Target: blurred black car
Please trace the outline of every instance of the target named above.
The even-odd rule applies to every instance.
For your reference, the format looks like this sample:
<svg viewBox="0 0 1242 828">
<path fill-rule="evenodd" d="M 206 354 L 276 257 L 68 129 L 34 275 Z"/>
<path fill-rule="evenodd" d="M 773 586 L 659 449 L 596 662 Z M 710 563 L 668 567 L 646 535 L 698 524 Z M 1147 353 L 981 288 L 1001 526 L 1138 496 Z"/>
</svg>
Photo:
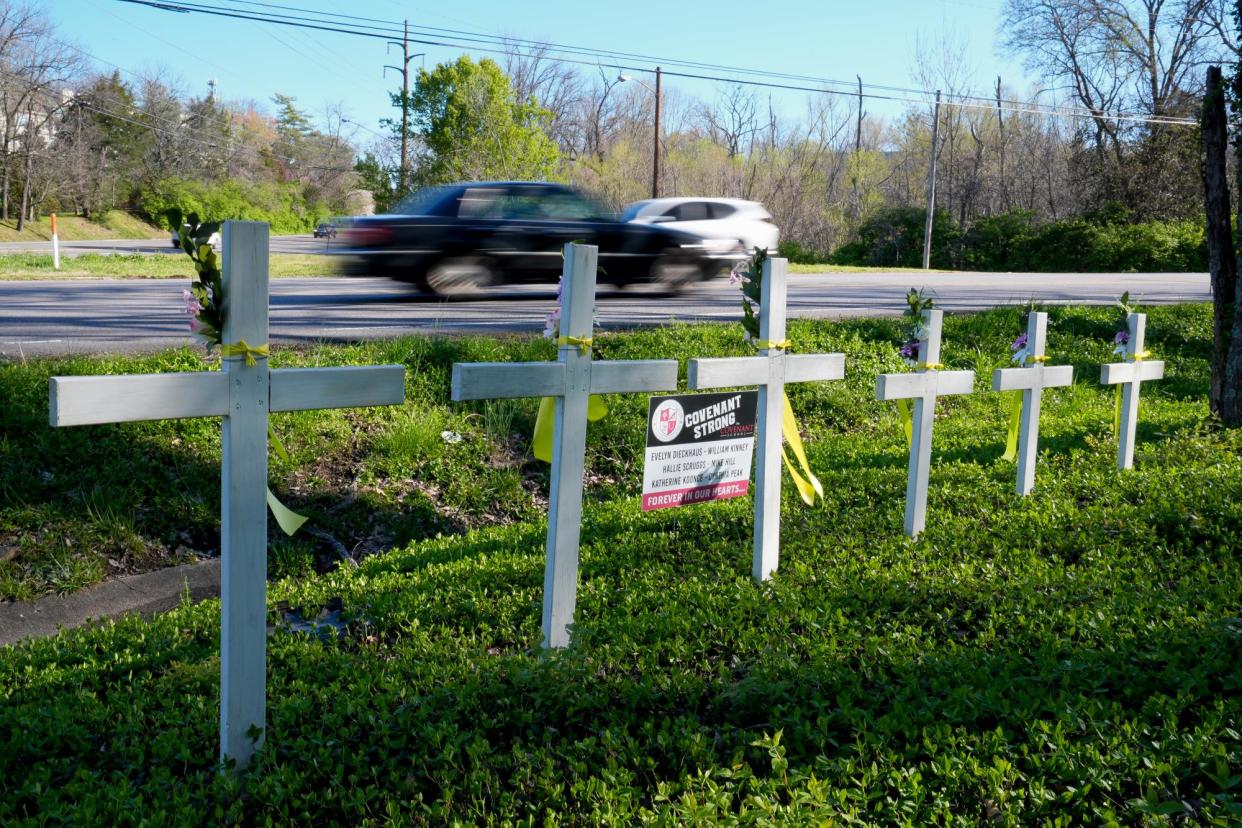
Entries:
<svg viewBox="0 0 1242 828">
<path fill-rule="evenodd" d="M 337 234 L 337 229 L 335 225 L 329 222 L 321 222 L 314 228 L 313 235 L 314 238 L 335 238 Z"/>
<path fill-rule="evenodd" d="M 459 183 L 415 192 L 389 214 L 357 218 L 345 233 L 344 270 L 354 275 L 382 275 L 414 283 L 425 291 L 447 295 L 466 293 L 487 285 L 558 281 L 562 268 L 563 244 L 578 241 L 599 246 L 599 282 L 617 285 L 651 284 L 670 292 L 713 275 L 736 260 L 736 255 L 711 253 L 696 236 L 656 225 L 622 223 L 577 190 L 558 184 L 526 182 Z"/>
</svg>

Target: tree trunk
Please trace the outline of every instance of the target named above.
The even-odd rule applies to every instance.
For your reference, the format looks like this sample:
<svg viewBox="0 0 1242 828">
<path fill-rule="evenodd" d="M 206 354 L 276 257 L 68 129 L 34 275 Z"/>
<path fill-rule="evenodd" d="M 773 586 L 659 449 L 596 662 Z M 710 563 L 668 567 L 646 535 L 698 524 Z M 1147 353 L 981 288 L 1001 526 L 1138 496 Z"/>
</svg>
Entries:
<svg viewBox="0 0 1242 828">
<path fill-rule="evenodd" d="M 1211 412 L 1222 417 L 1226 382 L 1226 365 L 1233 325 L 1238 272 L 1232 235 L 1230 198 L 1226 168 L 1228 147 L 1224 92 L 1220 67 L 1208 67 L 1201 131 L 1204 155 L 1203 173 L 1207 222 L 1206 233 L 1212 289 L 1214 300 L 1213 345 L 1209 399 Z"/>
<path fill-rule="evenodd" d="M 32 153 L 28 144 L 25 156 L 25 167 L 20 211 L 18 216 L 16 230 L 20 233 L 24 228 L 29 202 L 29 192 L 32 167 Z"/>
<path fill-rule="evenodd" d="M 1226 292 L 1213 293 L 1217 319 L 1224 319 L 1222 327 L 1216 332 L 1217 348 L 1221 348 L 1220 339 L 1225 339 L 1221 382 L 1219 416 L 1227 426 L 1242 426 L 1242 303 L 1238 303 L 1237 262 L 1235 258 L 1232 271 L 1233 277 L 1232 284 L 1221 289 Z M 1235 101 L 1242 90 L 1242 65 L 1236 64 L 1232 82 Z M 1224 120 L 1223 88 L 1216 106 L 1220 107 L 1219 119 Z M 1235 150 L 1242 158 L 1242 141 L 1235 140 Z M 1242 165 L 1238 165 L 1237 174 L 1242 182 Z M 1224 338 L 1223 325 L 1229 325 L 1228 336 Z M 1214 350 L 1213 377 L 1215 381 L 1216 369 Z M 1219 85 L 1219 69 L 1216 76 Z M 1226 234 L 1231 236 L 1231 231 L 1226 230 Z"/>
</svg>

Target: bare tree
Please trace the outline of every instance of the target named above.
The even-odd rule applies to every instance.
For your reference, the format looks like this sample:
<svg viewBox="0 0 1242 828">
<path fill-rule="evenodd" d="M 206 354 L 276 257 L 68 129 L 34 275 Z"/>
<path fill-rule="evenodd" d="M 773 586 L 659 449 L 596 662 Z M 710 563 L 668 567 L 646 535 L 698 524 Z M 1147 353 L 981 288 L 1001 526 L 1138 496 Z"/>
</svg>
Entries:
<svg viewBox="0 0 1242 828">
<path fill-rule="evenodd" d="M 0 122 L 0 208 L 0 218 L 9 219 L 15 177 L 19 174 L 27 186 L 31 182 L 36 162 L 37 146 L 47 144 L 50 124 L 68 99 L 67 92 L 74 77 L 81 72 L 81 60 L 77 52 L 54 37 L 51 24 L 47 17 L 28 3 L 19 4 L 0 0 Z M 21 229 L 30 200 L 23 190 L 23 205 L 18 220 Z"/>
<path fill-rule="evenodd" d="M 548 131 L 562 153 L 572 157 L 577 155 L 582 145 L 581 123 L 577 117 L 578 106 L 584 94 L 584 81 L 572 65 L 551 58 L 547 46 L 518 44 L 507 39 L 503 42 L 507 48 L 504 65 L 515 99 L 522 102 L 533 101 L 551 114 Z"/>
</svg>

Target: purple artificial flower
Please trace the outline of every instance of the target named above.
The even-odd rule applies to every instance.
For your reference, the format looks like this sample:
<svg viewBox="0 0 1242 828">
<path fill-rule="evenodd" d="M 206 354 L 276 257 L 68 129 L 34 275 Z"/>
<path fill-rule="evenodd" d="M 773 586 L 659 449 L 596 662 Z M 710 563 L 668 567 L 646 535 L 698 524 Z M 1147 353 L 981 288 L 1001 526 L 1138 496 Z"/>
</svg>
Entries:
<svg viewBox="0 0 1242 828">
<path fill-rule="evenodd" d="M 729 279 L 730 285 L 736 285 L 741 283 L 745 283 L 749 281 L 745 275 L 749 267 L 749 261 L 740 261 L 731 268 Z"/>
<path fill-rule="evenodd" d="M 1128 330 L 1119 330 L 1114 337 L 1114 343 L 1118 345 L 1124 345 L 1129 343 L 1129 334 Z"/>
<path fill-rule="evenodd" d="M 921 343 L 919 339 L 912 339 L 903 344 L 900 350 L 900 355 L 906 360 L 911 361 L 916 360 Z"/>
<path fill-rule="evenodd" d="M 558 331 L 561 312 L 559 306 L 547 314 L 543 334 L 544 338 L 552 338 L 556 336 Z"/>
<path fill-rule="evenodd" d="M 1016 339 L 1011 345 L 1011 350 L 1016 352 L 1017 351 L 1025 349 L 1027 346 L 1027 333 L 1024 333 Z"/>
</svg>

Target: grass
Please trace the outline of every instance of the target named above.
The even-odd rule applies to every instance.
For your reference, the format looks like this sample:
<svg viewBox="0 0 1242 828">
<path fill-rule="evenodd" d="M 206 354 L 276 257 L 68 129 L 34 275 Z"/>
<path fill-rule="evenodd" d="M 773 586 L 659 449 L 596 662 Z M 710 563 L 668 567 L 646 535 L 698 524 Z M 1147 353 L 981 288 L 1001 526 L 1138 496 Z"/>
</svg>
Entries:
<svg viewBox="0 0 1242 828">
<path fill-rule="evenodd" d="M 193 266 L 188 256 L 174 252 L 165 254 L 118 253 L 114 254 L 87 253 L 74 256 L 62 256 L 60 270 L 53 269 L 53 260 L 51 254 L 0 254 L 0 280 L 31 280 L 88 278 L 189 278 L 193 272 Z M 269 258 L 270 276 L 275 277 L 296 277 L 333 275 L 337 272 L 336 262 L 333 258 L 321 255 L 272 253 Z"/>
<path fill-rule="evenodd" d="M 118 210 L 110 210 L 93 220 L 71 215 L 58 215 L 57 230 L 60 241 L 86 240 L 167 238 L 167 231 L 147 223 L 136 217 Z M 39 241 L 50 241 L 52 235 L 50 217 L 42 217 L 33 222 L 28 222 L 21 233 L 16 230 L 16 220 L 0 221 L 0 242 Z"/>
<path fill-rule="evenodd" d="M 0 824 L 114 824 L 141 814 L 151 824 L 496 824 L 1237 825 L 1242 818 L 1242 435 L 1215 427 L 1205 410 L 1210 307 L 1151 308 L 1148 346 L 1167 361 L 1166 380 L 1144 387 L 1137 469 L 1115 470 L 1111 395 L 1093 381 L 1110 352 L 1115 312 L 1100 308 L 1050 308 L 1049 355 L 1076 367 L 1077 384 L 1046 394 L 1038 491 L 1026 500 L 1013 494 L 1013 466 L 1003 462 L 1004 406 L 987 388 L 1021 322 L 1016 309 L 946 319 L 944 362 L 978 371 L 976 394 L 940 402 L 927 532 L 914 542 L 900 535 L 906 451 L 892 406 L 873 401 L 875 373 L 898 369 L 899 324 L 891 320 L 791 323 L 791 337 L 802 351 L 844 350 L 847 379 L 789 389 L 828 500 L 807 510 L 785 486 L 782 567 L 769 584 L 750 582 L 751 503 L 745 499 L 645 514 L 638 510 L 644 397 L 612 397 L 612 414 L 591 427 L 575 645 L 565 653 L 537 655 L 543 559 L 545 469 L 524 457 L 536 401 L 454 406 L 445 400 L 452 361 L 550 358 L 543 340 L 421 339 L 276 352 L 278 365 L 405 363 L 409 402 L 402 408 L 279 415 L 273 420 L 293 458 L 272 463 L 275 491 L 350 549 L 375 549 L 356 567 L 334 567 L 310 540 L 274 543 L 270 597 L 310 614 L 339 598 L 350 626 L 339 640 L 277 630 L 269 640 L 269 736 L 256 764 L 239 783 L 215 773 L 219 602 L 184 607 L 150 622 L 132 619 L 0 651 Z M 58 574 L 107 554 L 123 564 L 179 544 L 209 554 L 218 531 L 218 426 L 195 420 L 50 431 L 45 424 L 47 375 L 204 369 L 199 353 L 182 350 L 144 358 L 31 362 L 0 367 L 0 546 L 17 544 L 18 557 L 1 567 L 10 594 L 62 588 Z M 606 359 L 741 353 L 736 327 L 678 326 L 596 338 Z"/>
</svg>

